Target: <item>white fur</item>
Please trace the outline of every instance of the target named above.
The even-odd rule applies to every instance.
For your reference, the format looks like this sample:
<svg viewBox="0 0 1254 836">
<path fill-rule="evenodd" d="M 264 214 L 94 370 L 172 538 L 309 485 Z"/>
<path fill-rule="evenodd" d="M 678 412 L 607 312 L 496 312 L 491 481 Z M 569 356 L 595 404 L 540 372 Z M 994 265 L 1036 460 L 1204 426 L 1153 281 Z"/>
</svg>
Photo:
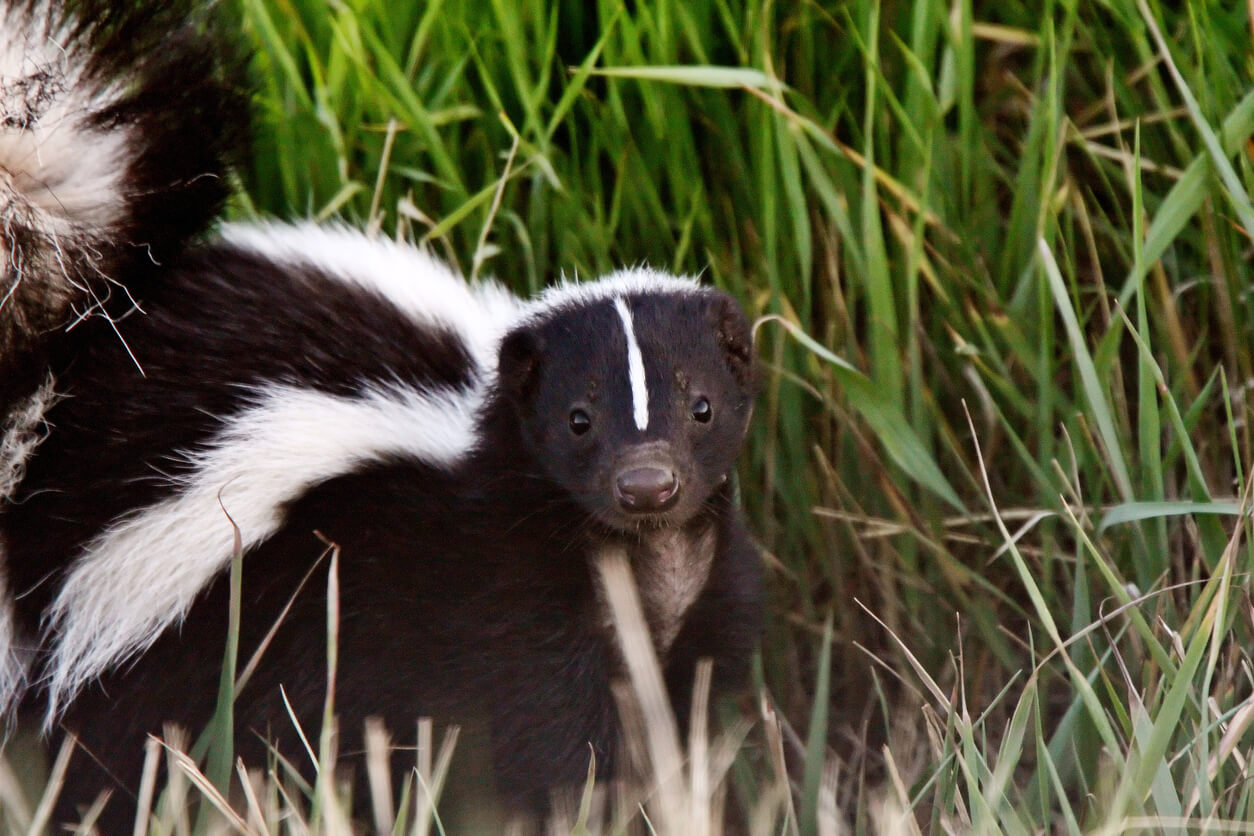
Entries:
<svg viewBox="0 0 1254 836">
<path fill-rule="evenodd" d="M 643 267 L 620 270 L 593 282 L 580 282 L 564 281 L 547 289 L 526 305 L 522 319 L 543 319 L 556 310 L 590 305 L 616 298 L 642 294 L 692 294 L 702 292 L 703 288 L 695 278 L 677 276 L 648 268 Z"/>
<path fill-rule="evenodd" d="M 103 131 L 90 127 L 89 118 L 117 101 L 125 90 L 118 84 L 103 85 L 85 78 L 81 57 L 62 46 L 66 34 L 49 29 L 49 8 L 39 3 L 28 14 L 7 4 L 0 9 L 0 116 L 20 119 L 21 124 L 0 125 L 0 221 L 31 226 L 53 240 L 70 240 L 120 223 L 127 204 L 122 192 L 129 155 L 141 145 L 125 126 Z M 12 256 L 5 247 L 2 268 L 9 269 Z"/>
<path fill-rule="evenodd" d="M 614 305 L 623 325 L 626 342 L 628 367 L 633 403 L 633 418 L 638 430 L 643 431 L 647 430 L 649 419 L 647 382 L 641 351 L 635 335 L 631 313 L 623 297 L 614 297 Z"/>
<path fill-rule="evenodd" d="M 11 710 L 26 689 L 29 666 L 29 654 L 23 653 L 17 633 L 13 603 L 4 574 L 0 570 L 0 698 L 0 716 L 11 716 Z M 0 567 L 4 562 L 6 557 L 2 542 L 0 545 Z"/>
<path fill-rule="evenodd" d="M 463 338 L 478 366 L 486 371 L 495 370 L 497 346 L 507 327 L 520 315 L 522 302 L 498 283 L 487 281 L 470 285 L 444 263 L 414 247 L 374 237 L 340 226 L 321 226 L 311 223 L 289 224 L 226 224 L 222 235 L 228 243 L 284 264 L 305 264 L 352 286 L 379 294 L 420 324 L 448 327 Z"/>
<path fill-rule="evenodd" d="M 369 461 L 396 454 L 408 455 L 437 466 L 451 465 L 471 447 L 481 394 L 380 390 L 352 399 L 275 385 L 260 392 L 255 406 L 232 418 L 212 443 L 189 456 L 195 467 L 174 497 L 142 510 L 103 533 L 85 548 L 50 609 L 46 629 L 55 644 L 47 672 L 49 691 L 48 723 L 85 683 L 148 648 L 165 628 L 181 619 L 210 579 L 229 564 L 234 531 L 222 508 L 238 526 L 245 551 L 263 542 L 280 527 L 282 506 L 320 482 Z"/>
<path fill-rule="evenodd" d="M 14 494 L 24 475 L 26 463 L 47 434 L 44 416 L 47 410 L 56 401 L 55 382 L 50 375 L 42 386 L 12 410 L 4 427 L 4 433 L 0 440 L 0 501 L 6 500 Z"/>
</svg>

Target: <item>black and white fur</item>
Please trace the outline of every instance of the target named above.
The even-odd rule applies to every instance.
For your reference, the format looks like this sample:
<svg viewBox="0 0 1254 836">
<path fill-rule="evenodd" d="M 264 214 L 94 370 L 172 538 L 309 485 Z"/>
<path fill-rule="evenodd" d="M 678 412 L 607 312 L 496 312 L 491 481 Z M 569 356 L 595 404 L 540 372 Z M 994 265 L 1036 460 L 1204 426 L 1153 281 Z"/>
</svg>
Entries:
<svg viewBox="0 0 1254 836">
<path fill-rule="evenodd" d="M 111 296 L 124 295 L 210 222 L 228 193 L 226 174 L 246 123 L 246 103 L 231 45 L 208 15 L 190 13 L 183 2 L 119 3 L 108 0 L 11 0 L 0 4 L 0 404 L 7 406 L 39 385 L 39 352 L 48 337 L 93 312 L 107 312 Z"/>
<path fill-rule="evenodd" d="M 57 397 L 49 355 L 57 336 L 87 316 L 117 317 L 134 308 L 127 291 L 159 278 L 160 263 L 180 252 L 185 241 L 208 226 L 228 194 L 226 176 L 247 125 L 246 95 L 238 81 L 240 60 L 211 17 L 190 11 L 180 0 L 158 3 L 115 3 L 110 0 L 9 0 L 0 4 L 0 502 L 7 503 L 23 477 L 25 463 L 47 434 L 44 414 Z M 23 675 L 5 583 L 6 571 L 0 571 L 0 695 L 21 692 Z"/>
<path fill-rule="evenodd" d="M 235 707 L 237 743 L 247 760 L 262 762 L 266 737 L 290 754 L 299 750 L 284 698 L 307 733 L 317 733 L 326 686 L 326 540 L 339 547 L 340 643 L 336 701 L 345 752 L 355 751 L 364 718 L 379 715 L 403 743 L 419 715 L 449 722 L 483 719 L 490 731 L 498 794 L 510 806 L 537 810 L 551 788 L 581 781 L 593 750 L 603 774 L 613 774 L 619 728 L 610 683 L 622 673 L 593 564 L 606 548 L 626 548 L 677 711 L 685 712 L 696 660 L 711 656 L 720 684 L 740 682 L 761 629 L 760 561 L 731 497 L 729 479 L 752 411 L 754 367 L 749 325 L 731 297 L 688 280 L 637 268 L 586 284 L 563 284 L 525 302 L 489 282 L 472 286 L 420 251 L 335 227 L 228 224 L 217 238 L 168 255 L 158 268 L 113 266 L 139 307 L 128 317 L 90 317 L 49 342 L 41 387 L 10 420 L 10 438 L 26 438 L 0 514 L 0 547 L 8 590 L 0 614 L 0 705 L 41 716 L 48 732 L 74 731 L 101 770 L 81 761 L 64 793 L 66 811 L 102 787 L 135 788 L 145 735 L 170 720 L 198 730 L 212 714 L 225 640 L 228 567 L 237 530 L 244 547 L 241 658 L 248 658 L 280 615 L 282 623 Z M 171 199 L 207 209 L 217 198 L 173 190 Z M 81 155 L 101 139 L 88 131 L 73 146 Z M 124 204 L 128 186 L 103 191 Z"/>
</svg>

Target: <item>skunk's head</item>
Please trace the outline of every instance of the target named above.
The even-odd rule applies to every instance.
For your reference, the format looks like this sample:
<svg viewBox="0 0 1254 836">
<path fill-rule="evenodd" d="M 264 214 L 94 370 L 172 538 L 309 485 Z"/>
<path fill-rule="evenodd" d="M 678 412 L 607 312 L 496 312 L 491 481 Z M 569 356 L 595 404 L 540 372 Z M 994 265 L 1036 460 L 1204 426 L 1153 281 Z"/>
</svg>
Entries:
<svg viewBox="0 0 1254 836">
<path fill-rule="evenodd" d="M 622 530 L 679 525 L 691 519 L 729 477 L 742 444 L 753 405 L 755 373 L 751 331 L 744 313 L 729 295 L 688 281 L 634 270 L 587 285 L 564 285 L 541 296 L 525 319 L 504 337 L 497 368 L 500 391 L 515 411 L 529 456 L 546 476 L 604 524 Z"/>
</svg>

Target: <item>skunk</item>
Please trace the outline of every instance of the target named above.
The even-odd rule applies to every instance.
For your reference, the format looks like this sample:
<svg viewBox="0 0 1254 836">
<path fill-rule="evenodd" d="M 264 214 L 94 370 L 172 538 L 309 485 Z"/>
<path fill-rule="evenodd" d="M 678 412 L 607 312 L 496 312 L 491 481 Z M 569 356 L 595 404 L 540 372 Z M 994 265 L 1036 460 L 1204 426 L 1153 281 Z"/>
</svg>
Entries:
<svg viewBox="0 0 1254 836">
<path fill-rule="evenodd" d="M 418 715 L 458 722 L 469 713 L 488 718 L 499 795 L 514 808 L 539 809 L 551 787 L 577 783 L 588 768 L 589 744 L 607 775 L 615 768 L 618 725 L 610 681 L 621 673 L 592 561 L 607 547 L 626 547 L 677 709 L 684 712 L 696 659 L 711 656 L 722 683 L 739 682 L 760 632 L 761 586 L 758 557 L 732 499 L 728 480 L 746 430 L 754 389 L 751 331 L 737 304 L 723 293 L 640 269 L 548 291 L 527 304 L 492 285 L 473 287 L 413 249 L 333 229 L 229 226 L 220 241 L 188 252 L 140 302 L 145 314 L 114 323 L 90 320 L 74 331 L 74 364 L 57 375 L 59 398 L 46 412 L 52 431 L 32 455 L 12 506 L 0 518 L 19 635 L 41 649 L 29 672 L 36 685 L 27 696 L 80 742 L 123 788 L 138 780 L 143 738 L 169 720 L 200 729 L 213 713 L 230 593 L 224 579 L 237 529 L 244 552 L 240 657 L 246 660 L 280 622 L 235 708 L 239 751 L 261 760 L 260 738 L 299 752 L 284 700 L 307 733 L 318 728 L 326 684 L 325 542 L 338 548 L 340 612 L 336 703 L 347 750 L 354 750 L 363 719 L 376 714 L 403 739 Z M 79 802 L 107 783 L 88 766 L 66 790 Z"/>
<path fill-rule="evenodd" d="M 752 412 L 756 381 L 751 329 L 732 297 L 687 279 L 634 268 L 589 283 L 562 283 L 526 302 L 493 283 L 470 284 L 424 252 L 334 226 L 229 223 L 207 241 L 188 241 L 193 225 L 117 227 L 115 218 L 138 217 L 118 187 L 89 212 L 60 219 L 88 241 L 74 263 L 100 269 L 129 295 L 130 314 L 90 317 L 45 338 L 39 387 L 9 415 L 11 447 L 21 451 L 0 509 L 0 547 L 5 583 L 0 621 L 0 706 L 39 716 L 51 737 L 72 731 L 89 754 L 69 774 L 59 815 L 67 817 L 104 787 L 122 790 L 110 807 L 116 825 L 127 821 L 125 798 L 139 783 L 144 738 L 170 721 L 199 731 L 213 714 L 226 640 L 231 557 L 242 552 L 240 660 L 265 648 L 234 703 L 236 750 L 250 763 L 263 764 L 269 744 L 299 763 L 299 732 L 317 734 L 326 697 L 328 571 L 338 565 L 338 666 L 334 697 L 344 753 L 360 751 L 363 720 L 380 716 L 400 744 L 411 743 L 416 717 L 487 724 L 497 795 L 512 810 L 542 812 L 551 790 L 583 781 L 592 756 L 602 776 L 621 767 L 620 727 L 611 684 L 624 673 L 594 564 L 606 550 L 626 550 L 676 712 L 686 714 L 696 661 L 714 659 L 716 687 L 738 688 L 761 632 L 762 582 L 759 558 L 733 498 L 730 479 Z M 160 263 L 127 261 L 121 244 L 152 239 L 169 244 Z M 65 274 L 27 257 L 24 282 L 74 286 Z M 174 183 L 168 199 L 212 217 L 220 195 L 191 196 Z M 164 114 L 178 124 L 182 98 L 119 122 L 118 131 Z M 64 151 L 84 157 L 115 134 L 86 131 Z M 21 43 L 10 22 L 35 19 L 8 8 L 4 38 Z M 103 90 L 136 88 L 84 71 Z M 66 52 L 96 67 L 87 48 Z"/>
</svg>

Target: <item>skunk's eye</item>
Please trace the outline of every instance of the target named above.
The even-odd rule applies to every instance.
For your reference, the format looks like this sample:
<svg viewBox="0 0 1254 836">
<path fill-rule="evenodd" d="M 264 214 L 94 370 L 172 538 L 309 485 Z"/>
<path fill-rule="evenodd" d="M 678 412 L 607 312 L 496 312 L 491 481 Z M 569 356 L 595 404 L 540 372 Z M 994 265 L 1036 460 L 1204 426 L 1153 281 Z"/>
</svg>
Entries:
<svg viewBox="0 0 1254 836">
<path fill-rule="evenodd" d="M 693 418 L 700 423 L 708 423 L 712 418 L 712 409 L 708 400 L 703 397 L 699 397 L 693 404 L 691 413 Z"/>
<path fill-rule="evenodd" d="M 586 434 L 591 428 L 592 424 L 590 417 L 583 409 L 575 409 L 570 413 L 568 421 L 571 430 L 576 436 Z"/>
</svg>

